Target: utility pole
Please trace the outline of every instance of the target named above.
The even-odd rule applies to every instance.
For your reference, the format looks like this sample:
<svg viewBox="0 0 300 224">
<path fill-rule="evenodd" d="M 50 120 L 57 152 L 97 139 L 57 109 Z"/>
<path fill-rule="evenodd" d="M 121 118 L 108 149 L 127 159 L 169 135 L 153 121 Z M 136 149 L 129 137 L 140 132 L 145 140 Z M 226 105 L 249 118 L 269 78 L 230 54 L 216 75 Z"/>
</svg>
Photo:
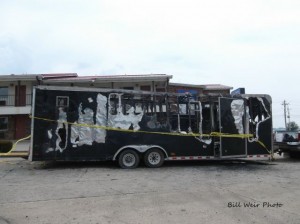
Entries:
<svg viewBox="0 0 300 224">
<path fill-rule="evenodd" d="M 289 132 L 291 127 L 290 126 L 290 111 L 289 104 L 287 104 L 287 111 L 288 125 L 288 130 Z"/>
<path fill-rule="evenodd" d="M 285 127 L 286 131 L 288 129 L 287 126 L 287 119 L 286 121 L 287 115 L 286 117 L 287 111 L 287 107 L 288 103 L 284 100 L 282 104 L 284 107 L 284 115 Z"/>
</svg>

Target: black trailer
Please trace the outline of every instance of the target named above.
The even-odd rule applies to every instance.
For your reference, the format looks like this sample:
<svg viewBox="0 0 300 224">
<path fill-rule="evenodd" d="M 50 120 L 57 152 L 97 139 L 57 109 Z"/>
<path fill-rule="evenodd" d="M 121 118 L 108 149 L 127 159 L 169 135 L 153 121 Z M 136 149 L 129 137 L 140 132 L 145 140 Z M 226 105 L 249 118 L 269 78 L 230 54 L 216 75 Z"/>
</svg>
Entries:
<svg viewBox="0 0 300 224">
<path fill-rule="evenodd" d="M 142 159 L 147 167 L 160 167 L 165 160 L 218 160 L 232 158 L 248 158 L 269 157 L 273 154 L 272 137 L 272 126 L 271 97 L 267 95 L 240 95 L 236 96 L 202 95 L 196 99 L 189 94 L 161 93 L 125 90 L 70 87 L 36 86 L 33 92 L 32 119 L 32 134 L 29 160 L 34 161 L 103 161 L 110 160 L 117 161 L 122 168 L 136 168 Z"/>
</svg>

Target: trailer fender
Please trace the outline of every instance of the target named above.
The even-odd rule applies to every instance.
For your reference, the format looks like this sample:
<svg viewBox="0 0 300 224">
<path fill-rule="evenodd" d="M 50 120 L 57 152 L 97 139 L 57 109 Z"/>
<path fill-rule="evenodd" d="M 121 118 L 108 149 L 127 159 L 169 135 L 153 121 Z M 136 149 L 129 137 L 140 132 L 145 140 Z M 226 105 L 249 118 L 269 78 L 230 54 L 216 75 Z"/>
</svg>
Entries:
<svg viewBox="0 0 300 224">
<path fill-rule="evenodd" d="M 122 147 L 114 154 L 113 159 L 114 162 L 117 158 L 117 157 L 123 150 L 128 149 L 133 149 L 139 152 L 140 153 L 144 153 L 148 150 L 152 148 L 158 148 L 162 150 L 165 156 L 166 159 L 168 156 L 168 155 L 165 149 L 160 146 L 156 145 L 127 145 Z"/>
</svg>

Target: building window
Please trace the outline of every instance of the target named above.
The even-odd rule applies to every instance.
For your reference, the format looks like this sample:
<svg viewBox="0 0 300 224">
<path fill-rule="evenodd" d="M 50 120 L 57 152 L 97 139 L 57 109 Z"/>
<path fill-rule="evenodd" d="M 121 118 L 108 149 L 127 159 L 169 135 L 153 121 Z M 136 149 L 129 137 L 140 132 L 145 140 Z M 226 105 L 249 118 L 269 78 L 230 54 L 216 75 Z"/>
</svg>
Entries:
<svg viewBox="0 0 300 224">
<path fill-rule="evenodd" d="M 8 97 L 8 87 L 0 87 L 0 106 L 4 106 L 7 105 Z"/>
<path fill-rule="evenodd" d="M 8 87 L 0 87 L 0 96 L 7 96 L 8 94 Z"/>
<path fill-rule="evenodd" d="M 151 86 L 149 85 L 145 86 L 140 86 L 140 90 L 145 91 L 151 91 Z"/>
<path fill-rule="evenodd" d="M 56 106 L 59 107 L 68 107 L 69 105 L 69 97 L 65 96 L 57 96 L 56 101 Z"/>
<path fill-rule="evenodd" d="M 8 129 L 8 117 L 0 117 L 0 132 L 3 131 L 7 131 Z"/>
<path fill-rule="evenodd" d="M 156 92 L 166 92 L 165 88 L 161 88 L 157 87 L 156 90 Z"/>
<path fill-rule="evenodd" d="M 134 90 L 134 87 L 123 87 L 124 90 Z"/>
</svg>

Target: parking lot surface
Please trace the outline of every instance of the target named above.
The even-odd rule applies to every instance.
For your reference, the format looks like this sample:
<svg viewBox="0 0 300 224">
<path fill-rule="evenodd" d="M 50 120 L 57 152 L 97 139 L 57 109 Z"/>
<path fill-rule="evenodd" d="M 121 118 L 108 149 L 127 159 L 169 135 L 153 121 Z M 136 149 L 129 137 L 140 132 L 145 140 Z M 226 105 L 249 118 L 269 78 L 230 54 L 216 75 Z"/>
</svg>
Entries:
<svg viewBox="0 0 300 224">
<path fill-rule="evenodd" d="M 113 163 L 58 163 L 30 162 L 26 160 L 17 158 L 0 158 L 0 224 L 18 224 L 28 223 L 32 224 L 95 223 L 209 223 L 291 223 L 300 224 L 300 161 L 290 159 L 286 157 L 279 157 L 273 162 L 264 163 L 231 161 L 221 162 L 166 162 L 163 167 L 156 169 L 147 168 L 143 166 L 133 170 L 122 170 Z"/>
</svg>

